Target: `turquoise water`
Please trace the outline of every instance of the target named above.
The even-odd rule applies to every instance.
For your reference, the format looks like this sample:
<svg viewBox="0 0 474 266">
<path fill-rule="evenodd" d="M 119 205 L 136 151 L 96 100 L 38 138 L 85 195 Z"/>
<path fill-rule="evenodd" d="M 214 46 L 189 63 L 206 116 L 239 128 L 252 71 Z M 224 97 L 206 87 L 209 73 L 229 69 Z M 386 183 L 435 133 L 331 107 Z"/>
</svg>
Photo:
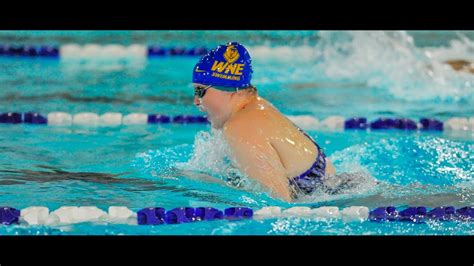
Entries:
<svg viewBox="0 0 474 266">
<path fill-rule="evenodd" d="M 270 197 L 249 182 L 237 187 L 226 182 L 226 178 L 233 170 L 227 162 L 225 145 L 218 132 L 211 131 L 209 125 L 166 125 L 126 126 L 114 128 L 60 127 L 0 124 L 0 205 L 22 208 L 30 206 L 46 206 L 53 210 L 64 205 L 95 206 L 107 210 L 108 206 L 126 206 L 135 211 L 148 206 L 171 208 L 182 206 L 212 206 L 220 208 L 245 205 L 256 209 L 266 206 L 336 206 L 341 207 L 362 205 L 370 208 L 387 205 L 404 206 L 422 205 L 430 207 L 449 205 L 458 207 L 473 205 L 474 137 L 471 132 L 445 133 L 387 131 L 357 132 L 308 131 L 318 142 L 333 161 L 338 172 L 349 172 L 361 178 L 359 186 L 336 195 L 318 193 L 292 205 Z M 0 32 L 0 41 L 16 43 L 97 43 L 142 44 L 159 43 L 188 46 L 203 45 L 211 47 L 227 40 L 248 41 L 255 69 L 254 82 L 262 96 L 270 101 L 286 115 L 311 115 L 321 120 L 329 115 L 379 117 L 431 117 L 443 120 L 453 117 L 474 117 L 474 75 L 454 71 L 443 64 L 444 60 L 461 58 L 474 61 L 474 48 L 470 32 L 440 32 L 436 33 L 416 32 L 248 32 L 109 32 L 105 33 L 75 32 Z M 13 111 L 21 112 L 32 111 L 43 113 L 58 111 L 73 113 L 86 111 L 100 113 L 111 111 L 125 113 L 200 114 L 192 104 L 192 90 L 189 86 L 192 67 L 198 58 L 175 57 L 149 60 L 102 60 L 76 61 L 18 58 L 0 58 L 0 112 Z M 81 224 L 64 227 L 0 226 L 0 234 L 316 234 L 474 234 L 473 223 L 431 222 L 427 224 L 319 222 L 307 219 L 284 218 L 260 221 L 220 221 L 178 225 L 142 226 Z M 215 182 L 202 180 L 201 175 L 210 176 Z"/>
</svg>

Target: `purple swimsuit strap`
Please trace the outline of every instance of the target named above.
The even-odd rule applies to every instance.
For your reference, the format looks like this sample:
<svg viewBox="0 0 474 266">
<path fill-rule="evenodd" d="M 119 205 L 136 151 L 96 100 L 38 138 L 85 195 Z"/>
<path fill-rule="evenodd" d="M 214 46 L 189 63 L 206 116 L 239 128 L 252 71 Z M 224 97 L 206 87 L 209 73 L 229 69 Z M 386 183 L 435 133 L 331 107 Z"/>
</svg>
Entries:
<svg viewBox="0 0 474 266">
<path fill-rule="evenodd" d="M 315 145 L 318 151 L 318 154 L 316 159 L 309 169 L 298 176 L 297 176 L 292 179 L 297 180 L 306 177 L 309 173 L 315 170 L 320 170 L 322 172 L 319 174 L 323 175 L 325 174 L 326 166 L 326 156 L 319 146 L 314 140 L 314 139 L 305 132 L 302 129 L 295 125 L 298 129 L 301 132 L 312 141 Z M 323 165 L 319 169 L 318 168 L 319 164 Z"/>
</svg>

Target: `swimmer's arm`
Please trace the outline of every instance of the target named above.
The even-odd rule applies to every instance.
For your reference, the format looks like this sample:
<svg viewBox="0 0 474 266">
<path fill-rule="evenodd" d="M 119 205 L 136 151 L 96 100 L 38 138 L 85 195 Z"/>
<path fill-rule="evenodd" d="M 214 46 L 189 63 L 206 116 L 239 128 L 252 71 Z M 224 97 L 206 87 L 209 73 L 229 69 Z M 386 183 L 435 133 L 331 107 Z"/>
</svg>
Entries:
<svg viewBox="0 0 474 266">
<path fill-rule="evenodd" d="M 238 168 L 249 177 L 255 180 L 264 186 L 270 189 L 273 195 L 282 198 L 287 201 L 292 201 L 289 183 L 284 167 L 281 162 L 277 152 L 270 143 L 254 134 L 248 134 L 253 130 L 246 130 L 240 126 L 226 126 L 224 129 L 224 134 L 231 149 L 235 161 Z"/>
</svg>

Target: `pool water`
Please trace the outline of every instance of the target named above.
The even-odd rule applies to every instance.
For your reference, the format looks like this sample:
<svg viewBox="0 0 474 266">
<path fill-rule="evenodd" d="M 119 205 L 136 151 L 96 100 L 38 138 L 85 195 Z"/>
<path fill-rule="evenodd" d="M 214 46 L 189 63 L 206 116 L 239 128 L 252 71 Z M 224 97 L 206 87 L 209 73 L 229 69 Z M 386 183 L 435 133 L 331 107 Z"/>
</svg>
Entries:
<svg viewBox="0 0 474 266">
<path fill-rule="evenodd" d="M 306 131 L 317 141 L 334 163 L 338 172 L 351 173 L 359 178 L 359 185 L 335 195 L 319 192 L 291 204 L 270 197 L 248 179 L 236 185 L 226 179 L 236 171 L 229 165 L 228 151 L 220 133 L 203 124 L 175 124 L 108 127 L 69 126 L 65 127 L 18 124 L 0 124 L 0 205 L 19 209 L 31 206 L 47 206 L 51 211 L 61 206 L 96 206 L 104 210 L 111 206 L 126 206 L 135 211 L 145 207 L 160 206 L 168 209 L 183 206 L 211 206 L 222 209 L 231 206 L 246 206 L 257 209 L 267 206 L 287 208 L 294 206 L 365 206 L 372 208 L 379 206 L 471 206 L 474 202 L 474 135 L 470 132 L 339 131 L 313 130 Z M 100 34 L 85 32 L 0 32 L 0 40 L 4 42 L 39 44 L 48 43 L 115 43 L 124 44 L 137 43 L 212 47 L 228 40 L 237 40 L 248 46 L 254 65 L 254 82 L 261 96 L 269 100 L 283 113 L 289 115 L 311 115 L 321 120 L 334 114 L 345 117 L 364 116 L 371 120 L 378 117 L 436 118 L 442 120 L 454 117 L 474 117 L 474 75 L 455 71 L 441 62 L 450 59 L 474 60 L 474 44 L 471 32 L 440 32 L 433 34 L 422 32 L 225 32 L 104 32 Z M 0 112 L 22 112 L 33 111 L 45 114 L 56 111 L 72 113 L 85 112 L 158 113 L 171 115 L 200 113 L 192 104 L 191 71 L 198 57 L 167 57 L 144 60 L 95 60 L 77 61 L 5 57 L 0 59 Z M 222 234 L 226 235 L 255 234 L 363 235 L 408 234 L 473 235 L 473 223 L 453 222 L 404 223 L 344 222 L 340 221 L 325 222 L 302 218 L 280 218 L 265 220 L 218 221 L 171 225 L 149 226 L 80 224 L 57 227 L 35 226 L 0 226 L 0 234 L 152 234 Z"/>
</svg>

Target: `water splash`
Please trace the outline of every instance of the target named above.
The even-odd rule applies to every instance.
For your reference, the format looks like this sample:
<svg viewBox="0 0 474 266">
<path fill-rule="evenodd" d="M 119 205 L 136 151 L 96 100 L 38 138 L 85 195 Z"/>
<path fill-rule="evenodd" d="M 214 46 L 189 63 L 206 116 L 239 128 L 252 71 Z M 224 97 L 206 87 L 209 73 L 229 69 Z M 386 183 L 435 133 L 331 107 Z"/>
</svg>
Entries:
<svg viewBox="0 0 474 266">
<path fill-rule="evenodd" d="M 163 148 L 158 150 L 150 150 L 136 154 L 134 160 L 131 165 L 136 168 L 146 175 L 149 175 L 153 178 L 175 178 L 177 171 L 176 165 L 180 162 L 185 162 L 189 156 L 191 152 L 190 145 L 186 144 L 182 144 L 176 146 Z"/>
<path fill-rule="evenodd" d="M 365 206 L 371 206 L 374 202 L 399 205 L 419 204 L 426 205 L 449 205 L 472 204 L 473 194 L 474 158 L 471 153 L 474 147 L 472 143 L 466 143 L 449 140 L 434 136 L 415 135 L 383 138 L 377 138 L 372 141 L 354 145 L 332 154 L 331 158 L 337 169 L 363 169 L 380 182 L 358 199 L 353 198 L 342 201 L 338 198 L 338 204 L 355 204 L 361 204 Z"/>
<path fill-rule="evenodd" d="M 186 162 L 177 164 L 182 169 L 206 172 L 218 176 L 224 176 L 229 167 L 230 162 L 228 158 L 229 150 L 227 144 L 223 138 L 221 130 L 217 130 L 212 128 L 211 131 L 201 131 L 196 134 L 193 147 L 193 153 L 190 159 Z"/>
<path fill-rule="evenodd" d="M 405 185 L 416 182 L 427 184 L 448 185 L 452 185 L 463 182 L 472 181 L 474 170 L 474 158 L 471 152 L 474 148 L 473 144 L 444 139 L 436 136 L 416 135 L 418 136 L 403 136 L 383 138 L 361 144 L 353 145 L 341 151 L 334 152 L 331 157 L 337 169 L 347 169 L 353 167 L 367 170 L 371 174 L 378 179 L 396 184 Z"/>
<path fill-rule="evenodd" d="M 177 163 L 176 166 L 181 169 L 190 171 L 203 172 L 209 175 L 224 181 L 227 185 L 253 191 L 259 191 L 258 185 L 241 172 L 232 164 L 230 154 L 230 149 L 223 136 L 222 130 L 212 129 L 209 131 L 202 131 L 197 133 L 195 139 L 193 147 L 193 153 L 190 159 L 183 163 Z"/>
<path fill-rule="evenodd" d="M 258 77 L 259 82 L 265 83 L 278 82 L 291 82 L 297 80 L 301 82 L 317 82 L 323 80 L 344 81 L 350 83 L 365 83 L 370 87 L 386 90 L 392 97 L 408 101 L 430 101 L 434 100 L 452 102 L 474 102 L 474 74 L 454 70 L 451 66 L 447 65 L 444 61 L 462 59 L 474 62 L 474 43 L 465 36 L 458 40 L 452 40 L 448 47 L 429 47 L 423 48 L 417 47 L 414 43 L 413 37 L 404 31 L 391 32 L 375 31 L 338 32 L 322 31 L 318 33 L 319 40 L 316 45 L 312 46 L 305 45 L 296 47 L 284 46 L 275 47 L 259 46 L 250 47 L 249 51 L 255 59 L 265 65 L 266 73 L 265 77 Z M 286 69 L 275 69 L 270 66 L 274 60 L 287 62 Z M 271 74 L 275 79 L 268 77 L 267 73 Z"/>
<path fill-rule="evenodd" d="M 168 178 L 176 178 L 183 175 L 216 183 L 224 183 L 229 186 L 249 190 L 258 191 L 258 185 L 250 180 L 235 167 L 231 164 L 229 147 L 223 137 L 221 130 L 211 129 L 211 131 L 201 131 L 196 134 L 193 145 L 184 144 L 157 150 L 151 150 L 137 154 L 135 160 L 132 165 L 136 168 L 141 169 L 142 173 L 148 174 L 153 177 Z"/>
<path fill-rule="evenodd" d="M 375 200 L 380 202 L 411 201 L 417 199 L 399 198 L 415 195 L 445 195 L 448 202 L 464 198 L 467 203 L 472 197 L 474 156 L 470 153 L 474 148 L 473 144 L 444 139 L 437 136 L 421 135 L 392 137 L 378 138 L 334 152 L 330 157 L 339 174 L 325 181 L 325 186 L 317 189 L 313 194 L 299 197 L 298 202 L 302 204 L 335 201 L 342 203 L 346 200 L 353 202 L 359 200 L 365 204 L 367 200 Z M 229 189 L 239 195 L 246 194 L 245 201 L 255 203 L 262 199 L 269 200 L 263 189 L 258 184 L 239 172 L 231 163 L 229 149 L 220 131 L 213 128 L 210 132 L 202 131 L 196 135 L 193 145 L 185 144 L 159 150 L 145 152 L 137 154 L 135 166 L 154 177 L 167 178 L 177 178 L 185 172 L 202 174 L 210 179 L 222 181 L 218 188 L 208 188 L 217 193 Z M 207 186 L 205 182 L 198 182 L 197 187 Z M 416 201 L 427 201 L 426 197 Z"/>
</svg>

